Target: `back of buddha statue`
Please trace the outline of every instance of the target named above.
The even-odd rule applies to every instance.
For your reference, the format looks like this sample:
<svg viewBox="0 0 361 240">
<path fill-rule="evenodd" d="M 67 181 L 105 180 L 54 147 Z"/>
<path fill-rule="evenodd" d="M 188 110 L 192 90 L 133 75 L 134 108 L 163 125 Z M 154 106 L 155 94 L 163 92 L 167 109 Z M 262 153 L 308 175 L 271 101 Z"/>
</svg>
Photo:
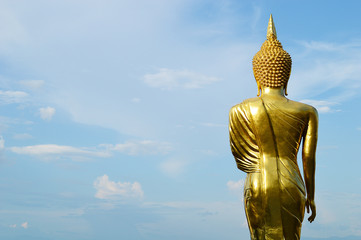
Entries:
<svg viewBox="0 0 361 240">
<path fill-rule="evenodd" d="M 312 106 L 287 99 L 287 86 L 290 75 L 292 62 L 290 55 L 285 51 L 278 39 L 271 15 L 266 38 L 260 50 L 253 58 L 253 70 L 258 88 L 258 97 L 248 99 L 231 108 L 229 118 L 229 129 L 231 150 L 239 169 L 247 173 L 244 189 L 244 206 L 252 240 L 280 239 L 299 240 L 305 207 L 313 212 L 308 219 L 311 223 L 317 214 L 314 199 L 315 154 L 316 150 L 318 117 L 317 112 Z M 304 173 L 304 181 L 302 177 L 297 162 L 297 154 L 302 141 L 302 161 Z"/>
<path fill-rule="evenodd" d="M 254 100 L 255 101 L 259 101 L 263 104 L 256 104 L 262 107 L 265 111 L 258 111 L 259 117 L 267 119 L 271 127 L 273 140 L 276 144 L 278 154 L 280 158 L 285 158 L 294 162 L 297 163 L 297 155 L 302 139 L 306 135 L 310 116 L 317 114 L 316 110 L 312 106 L 302 103 L 290 100 L 284 97 L 273 98 L 266 95 Z M 269 138 L 270 136 L 267 132 L 265 136 L 258 136 Z"/>
</svg>

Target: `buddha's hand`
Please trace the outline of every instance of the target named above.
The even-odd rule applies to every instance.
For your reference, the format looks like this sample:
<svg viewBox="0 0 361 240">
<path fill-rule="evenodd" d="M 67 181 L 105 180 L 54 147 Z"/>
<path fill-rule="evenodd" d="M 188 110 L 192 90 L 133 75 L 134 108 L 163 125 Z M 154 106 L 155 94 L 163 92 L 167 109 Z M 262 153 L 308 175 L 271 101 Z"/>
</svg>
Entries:
<svg viewBox="0 0 361 240">
<path fill-rule="evenodd" d="M 311 215 L 308 219 L 308 220 L 311 224 L 314 220 L 316 216 L 316 206 L 314 200 L 307 199 L 306 201 L 306 205 L 307 213 L 309 213 L 310 212 L 310 208 L 311 208 Z"/>
</svg>

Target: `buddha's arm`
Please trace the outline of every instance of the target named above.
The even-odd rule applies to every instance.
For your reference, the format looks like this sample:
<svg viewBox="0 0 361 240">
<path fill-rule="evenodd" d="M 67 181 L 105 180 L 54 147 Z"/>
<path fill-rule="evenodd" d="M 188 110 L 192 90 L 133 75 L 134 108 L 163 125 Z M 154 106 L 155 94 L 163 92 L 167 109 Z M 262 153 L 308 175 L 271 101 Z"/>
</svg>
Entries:
<svg viewBox="0 0 361 240">
<path fill-rule="evenodd" d="M 316 209 L 314 201 L 315 189 L 315 158 L 317 141 L 318 133 L 318 115 L 316 110 L 313 107 L 309 114 L 309 119 L 307 129 L 304 134 L 303 141 L 303 146 L 302 155 L 304 174 L 305 181 L 307 192 L 307 200 L 306 204 L 307 212 L 309 212 L 309 208 L 311 208 L 312 214 L 308 219 L 311 223 L 313 221 L 316 215 Z"/>
</svg>

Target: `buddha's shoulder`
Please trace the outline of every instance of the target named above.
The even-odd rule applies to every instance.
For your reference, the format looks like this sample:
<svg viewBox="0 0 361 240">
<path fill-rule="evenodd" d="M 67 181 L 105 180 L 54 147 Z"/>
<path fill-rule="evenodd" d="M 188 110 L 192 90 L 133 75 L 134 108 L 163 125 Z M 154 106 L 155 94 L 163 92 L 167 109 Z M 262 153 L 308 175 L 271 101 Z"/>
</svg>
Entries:
<svg viewBox="0 0 361 240">
<path fill-rule="evenodd" d="M 316 115 L 318 114 L 316 108 L 308 104 L 304 103 L 291 100 L 288 100 L 289 104 L 295 109 L 297 109 L 306 113 L 312 114 L 316 114 Z"/>
<path fill-rule="evenodd" d="M 259 97 L 254 97 L 256 98 L 248 98 L 237 104 L 232 107 L 232 109 L 234 108 L 243 107 L 250 104 L 254 103 L 259 102 L 261 101 Z"/>
<path fill-rule="evenodd" d="M 244 109 L 249 106 L 255 103 L 259 103 L 261 101 L 259 97 L 253 97 L 255 98 L 250 98 L 243 101 L 242 102 L 237 104 L 232 107 L 230 111 L 232 112 L 234 111 L 238 111 L 242 109 Z"/>
</svg>

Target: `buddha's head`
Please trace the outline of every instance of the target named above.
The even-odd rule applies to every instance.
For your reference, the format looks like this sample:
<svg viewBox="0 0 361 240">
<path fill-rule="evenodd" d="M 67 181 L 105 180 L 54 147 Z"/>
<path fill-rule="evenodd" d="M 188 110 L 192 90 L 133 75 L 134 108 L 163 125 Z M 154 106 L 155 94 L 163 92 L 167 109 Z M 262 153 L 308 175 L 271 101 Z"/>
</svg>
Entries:
<svg viewBox="0 0 361 240">
<path fill-rule="evenodd" d="M 291 70 L 292 61 L 290 56 L 283 48 L 281 44 L 277 39 L 275 27 L 273 21 L 272 14 L 270 17 L 267 33 L 267 40 L 263 44 L 259 52 L 256 53 L 253 59 L 253 70 L 254 74 L 257 84 L 258 88 L 258 92 L 257 96 L 261 95 L 260 94 L 261 87 L 279 88 L 283 87 L 287 96 L 287 84 L 290 76 Z"/>
</svg>

